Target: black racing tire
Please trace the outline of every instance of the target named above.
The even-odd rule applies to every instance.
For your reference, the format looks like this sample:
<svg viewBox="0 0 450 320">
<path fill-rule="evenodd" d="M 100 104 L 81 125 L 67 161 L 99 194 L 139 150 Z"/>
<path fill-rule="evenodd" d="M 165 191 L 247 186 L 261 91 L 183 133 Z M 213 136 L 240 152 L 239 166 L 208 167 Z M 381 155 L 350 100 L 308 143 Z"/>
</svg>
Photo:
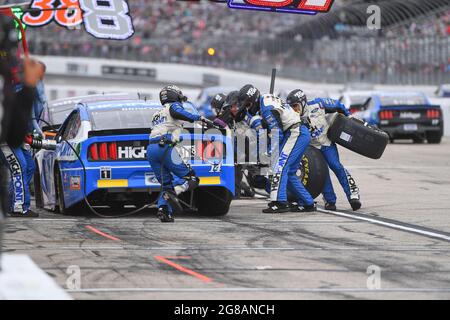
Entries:
<svg viewBox="0 0 450 320">
<path fill-rule="evenodd" d="M 426 138 L 428 143 L 431 144 L 437 144 L 441 143 L 442 137 L 442 132 L 440 131 L 430 131 L 426 133 Z"/>
<path fill-rule="evenodd" d="M 61 177 L 59 169 L 55 170 L 55 201 L 56 205 L 55 208 L 55 212 L 65 215 L 69 214 L 69 211 L 67 207 L 66 209 L 63 193 L 63 191 L 62 182 Z"/>
<path fill-rule="evenodd" d="M 379 159 L 383 154 L 389 141 L 389 135 L 385 132 L 374 127 L 365 125 L 363 121 L 353 118 L 349 118 L 337 113 L 328 131 L 328 138 L 332 141 L 354 152 L 372 159 Z"/>
<path fill-rule="evenodd" d="M 227 189 L 223 187 L 198 187 L 194 193 L 194 200 L 198 210 L 198 214 L 205 216 L 222 216 L 226 215 L 229 211 L 230 207 L 233 197 L 232 193 Z"/>
<path fill-rule="evenodd" d="M 35 206 L 40 209 L 44 208 L 43 198 L 42 191 L 40 175 L 39 168 L 36 162 L 36 168 L 34 174 L 33 182 L 34 186 L 35 198 Z"/>
<path fill-rule="evenodd" d="M 301 163 L 297 172 L 297 176 L 310 194 L 315 199 L 321 194 L 325 185 L 326 179 L 329 174 L 328 166 L 321 152 L 316 147 L 309 146 L 306 151 L 302 159 Z M 292 194 L 288 190 L 288 201 L 298 201 L 298 199 L 295 199 Z"/>
</svg>

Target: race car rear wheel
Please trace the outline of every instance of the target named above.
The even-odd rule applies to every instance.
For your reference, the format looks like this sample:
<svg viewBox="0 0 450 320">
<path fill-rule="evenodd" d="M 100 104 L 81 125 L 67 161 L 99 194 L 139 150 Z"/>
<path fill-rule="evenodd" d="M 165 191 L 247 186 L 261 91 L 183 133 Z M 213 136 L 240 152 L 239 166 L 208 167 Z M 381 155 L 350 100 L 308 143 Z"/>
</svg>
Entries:
<svg viewBox="0 0 450 320">
<path fill-rule="evenodd" d="M 430 131 L 426 133 L 426 138 L 428 143 L 431 144 L 437 144 L 441 143 L 442 137 L 442 132 L 440 131 Z"/>
<path fill-rule="evenodd" d="M 315 200 L 318 196 L 322 193 L 325 183 L 327 177 L 329 173 L 328 167 L 322 154 L 317 148 L 310 146 L 306 151 L 303 157 L 299 168 L 297 172 L 297 176 L 308 191 Z M 288 189 L 288 201 L 299 201 L 292 194 Z"/>
<path fill-rule="evenodd" d="M 230 191 L 225 188 L 221 187 L 200 187 L 195 190 L 194 196 L 199 215 L 200 214 L 206 216 L 222 216 L 228 213 L 233 196 Z"/>
</svg>

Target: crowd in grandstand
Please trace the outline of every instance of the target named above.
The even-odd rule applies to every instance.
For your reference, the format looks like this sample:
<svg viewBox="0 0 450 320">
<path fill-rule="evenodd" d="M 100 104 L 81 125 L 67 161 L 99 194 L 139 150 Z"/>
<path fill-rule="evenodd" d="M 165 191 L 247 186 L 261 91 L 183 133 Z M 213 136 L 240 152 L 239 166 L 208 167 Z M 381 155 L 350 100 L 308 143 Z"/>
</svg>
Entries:
<svg viewBox="0 0 450 320">
<path fill-rule="evenodd" d="M 95 39 L 82 30 L 67 30 L 53 23 L 43 28 L 31 29 L 28 37 L 31 50 L 34 54 L 110 58 L 160 62 L 186 63 L 255 71 L 265 64 L 275 65 L 287 71 L 303 70 L 301 76 L 305 77 L 316 73 L 325 74 L 342 73 L 350 77 L 366 78 L 373 73 L 381 73 L 385 76 L 392 74 L 413 72 L 432 73 L 436 71 L 447 72 L 450 41 L 450 12 L 420 21 L 388 28 L 378 35 L 379 42 L 362 38 L 356 40 L 322 39 L 314 42 L 307 40 L 300 41 L 290 40 L 268 41 L 269 45 L 262 46 L 263 39 L 274 40 L 278 34 L 299 24 L 304 17 L 300 15 L 263 13 L 257 14 L 251 11 L 235 10 L 231 15 L 226 5 L 206 1 L 194 2 L 170 0 L 160 1 L 133 0 L 129 2 L 136 33 L 130 40 L 123 42 Z M 408 38 L 428 39 L 426 37 L 443 38 L 445 42 L 439 42 L 433 56 L 427 56 L 429 43 L 412 43 Z M 216 49 L 214 55 L 207 54 L 209 46 Z M 411 56 L 412 51 L 420 52 Z"/>
</svg>

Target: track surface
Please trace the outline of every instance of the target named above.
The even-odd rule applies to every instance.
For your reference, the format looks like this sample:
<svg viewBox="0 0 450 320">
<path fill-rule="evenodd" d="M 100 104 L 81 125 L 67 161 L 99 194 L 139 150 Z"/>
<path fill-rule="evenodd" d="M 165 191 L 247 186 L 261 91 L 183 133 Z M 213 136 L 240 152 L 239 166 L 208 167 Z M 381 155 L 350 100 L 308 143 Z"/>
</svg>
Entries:
<svg viewBox="0 0 450 320">
<path fill-rule="evenodd" d="M 176 224 L 161 224 L 151 211 L 133 218 L 106 220 L 92 216 L 66 217 L 43 211 L 39 219 L 9 219 L 3 248 L 9 252 L 27 254 L 63 287 L 67 288 L 68 266 L 78 266 L 81 271 L 81 289 L 68 291 L 75 299 L 327 299 L 344 299 L 427 298 L 450 299 L 450 140 L 446 139 L 441 145 L 415 145 L 408 143 L 389 145 L 383 160 L 377 161 L 369 160 L 341 149 L 342 159 L 357 180 L 363 196 L 363 208 L 358 217 L 376 219 L 370 222 L 349 218 L 344 214 L 352 214 L 347 203 L 340 199 L 338 206 L 343 215 L 339 216 L 323 212 L 305 215 L 296 214 L 264 215 L 259 212 L 267 203 L 260 199 L 234 201 L 230 214 L 221 218 L 204 218 L 193 215 L 177 217 Z M 370 290 L 367 284 L 369 276 L 366 272 L 369 266 L 380 267 L 380 290 Z M 341 189 L 336 185 L 339 198 L 344 199 Z"/>
</svg>

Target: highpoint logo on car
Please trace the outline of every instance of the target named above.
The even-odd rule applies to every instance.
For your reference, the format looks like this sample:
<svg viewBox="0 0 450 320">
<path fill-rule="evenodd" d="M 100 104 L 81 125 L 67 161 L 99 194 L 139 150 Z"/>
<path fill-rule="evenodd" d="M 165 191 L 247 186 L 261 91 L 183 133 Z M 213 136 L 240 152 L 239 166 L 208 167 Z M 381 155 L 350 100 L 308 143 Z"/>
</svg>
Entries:
<svg viewBox="0 0 450 320">
<path fill-rule="evenodd" d="M 118 158 L 121 159 L 145 159 L 146 157 L 147 151 L 145 147 L 143 146 L 139 147 L 125 146 L 126 147 L 119 146 L 118 149 Z"/>
</svg>

